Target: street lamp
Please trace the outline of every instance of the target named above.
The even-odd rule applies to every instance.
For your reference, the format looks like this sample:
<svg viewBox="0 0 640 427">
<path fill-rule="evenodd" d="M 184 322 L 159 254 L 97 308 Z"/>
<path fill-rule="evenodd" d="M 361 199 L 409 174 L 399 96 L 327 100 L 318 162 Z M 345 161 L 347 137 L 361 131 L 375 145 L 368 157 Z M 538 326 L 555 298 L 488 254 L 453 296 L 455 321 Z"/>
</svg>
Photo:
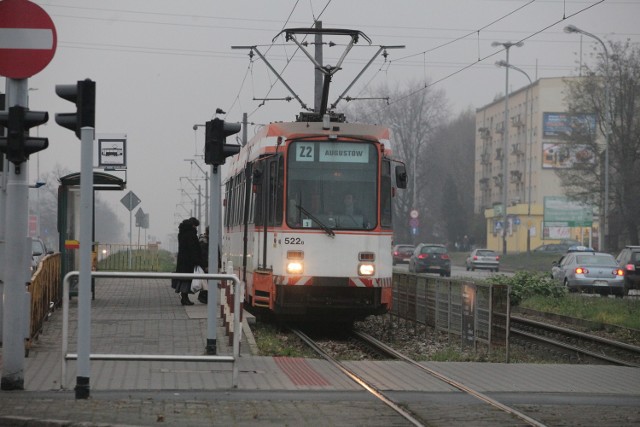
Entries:
<svg viewBox="0 0 640 427">
<path fill-rule="evenodd" d="M 605 132 L 605 151 L 604 178 L 604 188 L 603 219 L 601 229 L 598 238 L 599 250 L 604 252 L 606 249 L 606 240 L 603 235 L 608 232 L 608 215 L 609 193 L 609 141 L 611 133 L 610 126 L 612 120 L 610 104 L 610 79 L 609 56 L 608 50 L 605 43 L 598 37 L 590 33 L 580 29 L 573 25 L 569 25 L 563 28 L 565 33 L 579 33 L 597 40 L 603 48 L 605 54 L 606 80 L 604 87 L 605 95 L 605 120 L 604 124 Z"/>
<path fill-rule="evenodd" d="M 529 86 L 526 92 L 526 98 L 525 105 L 530 104 L 529 108 L 530 110 L 528 126 L 529 124 L 529 146 L 528 155 L 529 159 L 528 170 L 528 179 L 527 177 L 528 184 L 527 188 L 528 192 L 528 216 L 530 222 L 531 210 L 531 197 L 532 163 L 533 126 L 533 97 L 529 101 L 529 94 L 532 85 L 532 81 L 529 75 L 523 70 L 502 60 L 495 62 L 496 66 L 510 68 L 519 72 L 525 75 L 529 82 Z M 530 253 L 530 229 L 528 225 L 527 230 L 527 253 Z"/>
<path fill-rule="evenodd" d="M 201 166 L 193 159 L 184 159 L 184 161 L 187 161 L 194 165 L 204 174 L 205 188 L 205 230 L 209 225 L 209 174 L 207 171 L 203 170 Z M 195 127 L 200 125 L 194 125 Z M 195 187 L 193 183 L 191 184 Z"/>
<path fill-rule="evenodd" d="M 505 71 L 506 69 L 505 90 L 505 108 L 504 113 L 503 146 L 503 167 L 502 190 L 503 223 L 502 230 L 503 255 L 507 253 L 507 241 L 506 237 L 507 221 L 507 191 L 508 183 L 507 179 L 508 169 L 508 138 L 509 134 L 508 117 L 508 107 L 509 89 L 508 84 L 509 68 L 509 54 L 510 48 L 514 46 L 520 47 L 524 44 L 521 42 L 514 43 L 510 42 L 493 42 L 491 47 L 503 46 L 506 52 Z"/>
</svg>

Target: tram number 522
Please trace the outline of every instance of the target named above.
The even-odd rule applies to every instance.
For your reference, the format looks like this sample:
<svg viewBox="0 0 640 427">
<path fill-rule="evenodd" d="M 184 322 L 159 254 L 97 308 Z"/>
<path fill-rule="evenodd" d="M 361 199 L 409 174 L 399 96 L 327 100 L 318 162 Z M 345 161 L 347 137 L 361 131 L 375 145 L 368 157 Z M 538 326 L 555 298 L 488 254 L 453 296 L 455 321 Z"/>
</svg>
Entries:
<svg viewBox="0 0 640 427">
<path fill-rule="evenodd" d="M 301 238 L 297 237 L 285 237 L 284 240 L 284 244 L 297 245 L 302 245 L 305 243 L 304 242 Z"/>
</svg>

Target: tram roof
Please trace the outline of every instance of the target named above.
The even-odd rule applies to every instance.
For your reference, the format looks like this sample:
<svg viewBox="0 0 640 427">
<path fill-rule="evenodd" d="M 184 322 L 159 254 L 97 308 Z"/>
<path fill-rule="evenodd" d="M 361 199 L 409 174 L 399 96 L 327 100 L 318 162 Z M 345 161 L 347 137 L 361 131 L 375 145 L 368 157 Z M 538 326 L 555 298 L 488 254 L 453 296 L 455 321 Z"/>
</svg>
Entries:
<svg viewBox="0 0 640 427">
<path fill-rule="evenodd" d="M 390 139 L 390 132 L 388 127 L 377 125 L 357 123 L 348 123 L 330 122 L 330 129 L 323 129 L 323 122 L 276 122 L 265 126 L 259 134 L 255 138 L 268 137 L 276 137 L 281 136 L 288 139 L 303 137 L 321 136 L 328 135 L 350 136 L 378 141 Z"/>
</svg>

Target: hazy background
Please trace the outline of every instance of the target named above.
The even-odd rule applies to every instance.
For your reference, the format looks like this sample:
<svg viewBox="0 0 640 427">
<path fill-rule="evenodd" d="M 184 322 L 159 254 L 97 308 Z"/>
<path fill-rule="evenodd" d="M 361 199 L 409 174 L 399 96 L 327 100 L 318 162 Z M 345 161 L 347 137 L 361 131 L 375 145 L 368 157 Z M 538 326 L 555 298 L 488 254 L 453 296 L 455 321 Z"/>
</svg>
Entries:
<svg viewBox="0 0 640 427">
<path fill-rule="evenodd" d="M 98 197 L 122 220 L 122 234 L 113 238 L 128 241 L 129 212 L 119 201 L 130 190 L 143 201 L 139 206 L 151 217 L 146 239 L 160 242 L 172 251 L 178 222 L 189 215 L 197 191 L 183 176 L 204 187 L 203 174 L 190 158 L 203 168 L 209 170 L 202 160 L 204 129 L 192 127 L 213 118 L 217 107 L 227 111 L 227 121 L 241 121 L 243 111 L 249 113 L 249 137 L 261 123 L 293 120 L 301 108 L 297 101 L 268 101 L 263 105 L 252 98 L 283 98 L 291 95 L 258 58 L 249 59 L 248 50 L 231 50 L 232 45 L 257 45 L 307 105 L 313 106 L 313 66 L 293 43 L 284 43 L 283 36 L 271 41 L 283 28 L 310 27 L 317 18 L 325 27 L 357 29 L 372 39 L 372 47 L 362 38 L 334 78 L 329 102 L 333 102 L 371 58 L 380 45 L 406 45 L 406 49 L 390 49 L 388 58 L 378 57 L 347 95 L 352 97 L 365 96 L 380 85 L 402 86 L 419 81 L 445 92 L 451 116 L 465 109 L 481 107 L 505 91 L 505 71 L 493 64 L 506 58 L 503 50 L 491 47 L 492 41 L 524 41 L 524 46 L 511 48 L 510 63 L 526 71 L 533 78 L 576 75 L 579 61 L 592 61 L 591 54 L 601 48 L 592 39 L 563 33 L 562 28 L 570 23 L 605 40 L 639 42 L 640 1 L 502 0 L 336 0 L 204 1 L 129 0 L 125 1 L 64 0 L 56 1 L 35 1 L 51 15 L 58 33 L 58 49 L 50 65 L 29 80 L 29 107 L 50 112 L 50 121 L 36 131 L 49 139 L 49 148 L 30 160 L 30 183 L 53 171 L 79 172 L 80 144 L 73 133 L 55 124 L 54 113 L 75 111 L 73 105 L 55 96 L 55 84 L 72 84 L 87 77 L 97 82 L 96 134 L 126 134 L 128 138 L 127 189 L 123 192 L 101 192 Z M 345 38 L 327 38 L 339 45 L 325 48 L 325 64 L 335 64 L 344 49 Z M 510 91 L 528 83 L 522 74 L 510 72 Z M 343 102 L 338 106 L 356 116 L 360 101 Z"/>
</svg>

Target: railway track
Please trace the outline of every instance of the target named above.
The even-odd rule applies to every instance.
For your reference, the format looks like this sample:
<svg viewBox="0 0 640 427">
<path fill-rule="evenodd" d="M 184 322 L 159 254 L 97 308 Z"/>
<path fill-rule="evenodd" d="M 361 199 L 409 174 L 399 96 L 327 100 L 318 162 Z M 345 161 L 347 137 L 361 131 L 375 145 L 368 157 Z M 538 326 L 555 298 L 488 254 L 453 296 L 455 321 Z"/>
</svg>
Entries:
<svg viewBox="0 0 640 427">
<path fill-rule="evenodd" d="M 511 324 L 510 331 L 512 338 L 520 338 L 527 342 L 536 342 L 543 346 L 558 349 L 571 358 L 582 360 L 592 360 L 624 366 L 635 367 L 640 367 L 640 347 L 559 326 L 512 315 L 510 319 Z"/>
<path fill-rule="evenodd" d="M 452 386 L 490 405 L 527 423 L 527 425 L 543 427 L 545 425 L 515 409 L 501 403 L 441 373 L 427 367 L 415 361 L 367 334 L 353 330 L 352 334 L 379 352 L 395 359 L 403 361 Z M 291 329 L 295 334 L 321 356 L 366 390 L 401 416 L 415 426 L 423 426 L 427 425 L 418 416 L 410 411 L 402 404 L 395 401 L 361 376 L 321 348 L 318 344 L 299 329 Z"/>
</svg>

